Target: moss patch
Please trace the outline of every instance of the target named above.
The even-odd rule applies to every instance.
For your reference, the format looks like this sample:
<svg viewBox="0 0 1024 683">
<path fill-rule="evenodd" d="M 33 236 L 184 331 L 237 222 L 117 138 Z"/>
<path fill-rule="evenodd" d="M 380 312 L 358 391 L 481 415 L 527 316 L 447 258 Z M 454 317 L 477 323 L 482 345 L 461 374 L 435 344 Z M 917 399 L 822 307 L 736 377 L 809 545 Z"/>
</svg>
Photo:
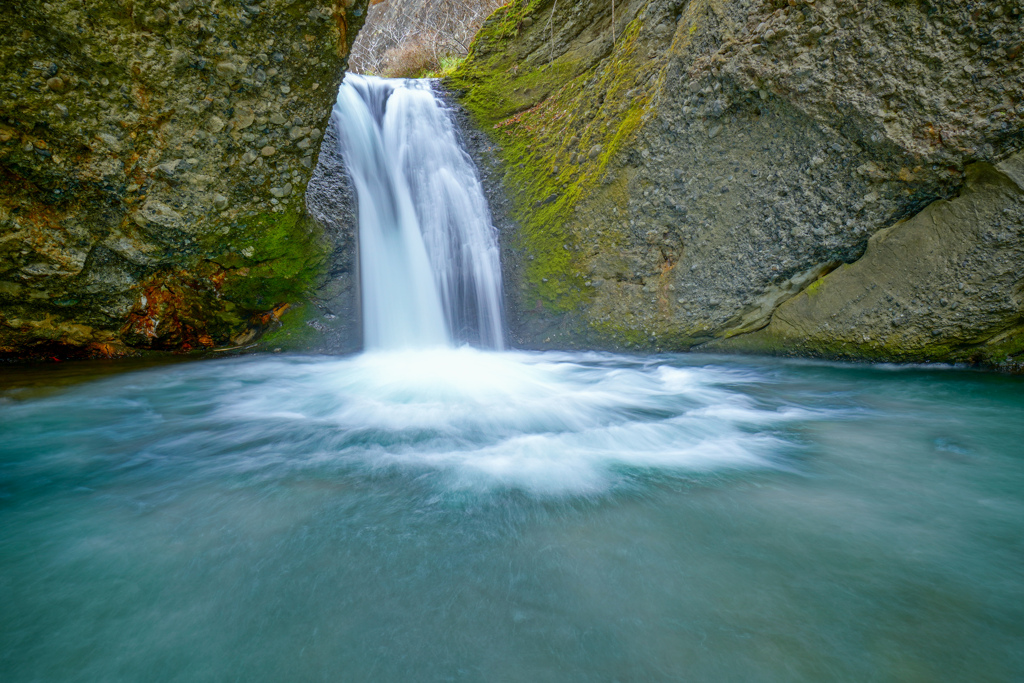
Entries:
<svg viewBox="0 0 1024 683">
<path fill-rule="evenodd" d="M 285 310 L 274 311 L 261 315 L 256 323 L 257 331 L 261 333 L 257 338 L 256 349 L 262 351 L 279 351 L 312 352 L 324 348 L 325 342 L 329 340 L 329 330 L 318 322 L 319 316 L 317 307 L 313 303 L 306 302 L 289 307 Z"/>
<path fill-rule="evenodd" d="M 610 161 L 630 144 L 653 101 L 664 59 L 652 59 L 640 54 L 640 20 L 633 20 L 618 38 L 610 54 L 600 58 L 568 52 L 551 59 L 545 43 L 532 55 L 516 53 L 526 16 L 546 10 L 552 4 L 543 0 L 517 0 L 496 11 L 476 36 L 469 57 L 445 83 L 462 94 L 461 100 L 474 120 L 497 143 L 505 171 L 504 186 L 513 188 L 514 218 L 522 228 L 514 246 L 523 253 L 523 307 L 534 308 L 534 302 L 549 311 L 562 313 L 581 309 L 594 297 L 585 284 L 586 261 L 579 249 L 584 236 L 574 217 L 581 204 L 594 196 L 596 187 L 613 180 L 608 174 Z M 548 19 L 535 21 L 527 31 L 543 31 Z"/>
<path fill-rule="evenodd" d="M 1019 326 L 996 336 L 993 340 L 979 344 L 959 344 L 954 340 L 944 340 L 934 343 L 926 343 L 913 348 L 878 341 L 856 342 L 847 340 L 791 339 L 763 330 L 724 340 L 717 340 L 704 347 L 708 350 L 747 353 L 762 353 L 785 356 L 809 356 L 837 360 L 857 360 L 873 362 L 931 362 L 964 363 L 985 367 L 1015 370 L 1024 354 L 1024 326 Z"/>
<path fill-rule="evenodd" d="M 276 305 L 299 300 L 308 292 L 321 284 L 325 276 L 331 245 L 318 225 L 301 211 L 290 209 L 280 213 L 264 213 L 244 219 L 235 226 L 212 261 L 220 269 L 210 275 L 216 280 L 222 297 L 250 311 L 265 310 Z"/>
</svg>

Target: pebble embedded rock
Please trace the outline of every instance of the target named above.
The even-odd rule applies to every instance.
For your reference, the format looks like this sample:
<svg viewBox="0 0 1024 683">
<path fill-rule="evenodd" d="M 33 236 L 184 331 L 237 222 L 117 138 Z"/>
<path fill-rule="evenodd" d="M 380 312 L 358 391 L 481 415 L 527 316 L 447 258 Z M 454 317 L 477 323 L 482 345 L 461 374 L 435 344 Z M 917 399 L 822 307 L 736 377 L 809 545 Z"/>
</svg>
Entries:
<svg viewBox="0 0 1024 683">
<path fill-rule="evenodd" d="M 271 0 L 221 4 L 179 0 L 137 3 L 130 21 L 118 0 L 49 0 L 37 3 L 8 3 L 0 13 L 0 31 L 11 39 L 0 43 L 0 173 L 7 181 L 0 195 L 0 215 L 8 236 L 4 277 L 20 283 L 17 297 L 0 286 L 0 357 L 30 355 L 44 342 L 52 355 L 90 355 L 87 344 L 95 343 L 122 349 L 188 349 L 200 337 L 217 346 L 248 329 L 251 317 L 282 297 L 296 302 L 317 283 L 328 263 L 324 224 L 307 219 L 304 204 L 295 201 L 312 175 L 314 145 L 296 146 L 310 135 L 288 139 L 288 121 L 297 118 L 323 130 L 330 118 L 336 88 L 345 72 L 345 56 L 363 20 L 352 13 L 367 6 L 367 0 L 345 0 L 348 6 L 336 10 L 318 0 Z M 281 267 L 279 250 L 259 248 L 260 271 L 248 271 L 239 245 L 264 240 L 270 224 L 299 235 L 287 256 L 309 265 Z M 140 310 L 140 292 L 162 291 Z M 270 187 L 289 192 L 270 207 Z M 345 11 L 345 33 L 339 32 L 334 11 Z M 324 87 L 297 94 L 299 85 L 314 82 Z M 324 19 L 309 19 L 306 13 L 325 9 Z M 52 300 L 75 302 L 54 308 Z"/>
<path fill-rule="evenodd" d="M 237 73 L 237 67 L 232 62 L 226 61 L 221 61 L 216 64 L 216 73 L 222 78 L 227 79 L 231 79 L 235 77 Z"/>
</svg>

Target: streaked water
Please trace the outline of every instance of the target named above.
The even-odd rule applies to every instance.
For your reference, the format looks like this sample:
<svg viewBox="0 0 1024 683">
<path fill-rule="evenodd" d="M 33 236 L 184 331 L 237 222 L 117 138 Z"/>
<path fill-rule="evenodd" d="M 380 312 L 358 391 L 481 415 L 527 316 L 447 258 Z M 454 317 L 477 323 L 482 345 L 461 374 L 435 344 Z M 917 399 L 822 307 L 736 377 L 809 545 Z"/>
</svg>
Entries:
<svg viewBox="0 0 1024 683">
<path fill-rule="evenodd" d="M 460 349 L 346 357 L 259 356 L 152 368 L 47 389 L 6 389 L 0 402 L 0 681 L 31 681 L 1011 681 L 1024 679 L 1024 388 L 1021 379 L 954 370 L 847 366 L 689 356 L 495 353 Z"/>
<path fill-rule="evenodd" d="M 359 247 L 365 345 L 367 349 L 393 349 L 451 345 L 452 340 L 495 349 L 503 348 L 500 269 L 496 236 L 482 188 L 472 161 L 459 144 L 449 115 L 432 91 L 430 80 L 385 79 L 348 74 L 340 90 L 334 114 L 340 130 L 340 149 L 356 189 L 359 212 Z"/>
<path fill-rule="evenodd" d="M 196 362 L 79 379 L 25 370 L 0 393 L 0 681 L 939 681 L 1008 681 L 1024 677 L 1024 381 L 949 369 L 879 368 L 701 357 L 497 352 L 455 347 L 458 341 L 501 349 L 500 275 L 494 233 L 475 172 L 428 83 L 348 76 L 337 99 L 343 151 L 358 193 L 364 325 L 369 353 L 351 357 L 263 356 Z"/>
</svg>

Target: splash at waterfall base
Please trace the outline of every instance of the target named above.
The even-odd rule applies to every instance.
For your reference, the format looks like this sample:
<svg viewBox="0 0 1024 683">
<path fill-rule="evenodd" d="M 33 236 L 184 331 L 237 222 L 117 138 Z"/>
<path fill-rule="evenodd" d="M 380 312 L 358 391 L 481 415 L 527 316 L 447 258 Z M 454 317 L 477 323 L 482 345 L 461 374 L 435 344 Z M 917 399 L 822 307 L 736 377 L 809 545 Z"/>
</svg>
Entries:
<svg viewBox="0 0 1024 683">
<path fill-rule="evenodd" d="M 0 392 L 0 577 L 0 679 L 7 683 L 167 680 L 264 682 L 330 680 L 596 681 L 727 680 L 775 683 L 887 680 L 1004 682 L 1024 676 L 1024 581 L 1019 540 L 1024 532 L 1024 407 L 1019 379 L 967 371 L 724 357 L 501 352 L 459 349 L 372 352 L 350 356 L 267 354 L 175 364 L 60 386 Z"/>
</svg>

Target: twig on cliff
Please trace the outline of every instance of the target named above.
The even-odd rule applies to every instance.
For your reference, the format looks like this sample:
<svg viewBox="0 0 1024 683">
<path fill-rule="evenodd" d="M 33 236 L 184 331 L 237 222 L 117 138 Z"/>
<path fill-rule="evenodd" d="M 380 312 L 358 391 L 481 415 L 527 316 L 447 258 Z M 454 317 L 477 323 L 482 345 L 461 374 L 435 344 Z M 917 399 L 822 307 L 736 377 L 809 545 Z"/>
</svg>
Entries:
<svg viewBox="0 0 1024 683">
<path fill-rule="evenodd" d="M 552 11 L 549 20 L 550 49 L 549 62 L 549 66 L 553 61 L 554 44 L 553 39 L 553 20 L 555 12 L 557 5 L 557 0 L 553 1 Z"/>
<path fill-rule="evenodd" d="M 613 44 L 613 49 L 616 41 L 615 28 L 615 4 L 614 0 L 611 0 L 611 29 Z"/>
</svg>

